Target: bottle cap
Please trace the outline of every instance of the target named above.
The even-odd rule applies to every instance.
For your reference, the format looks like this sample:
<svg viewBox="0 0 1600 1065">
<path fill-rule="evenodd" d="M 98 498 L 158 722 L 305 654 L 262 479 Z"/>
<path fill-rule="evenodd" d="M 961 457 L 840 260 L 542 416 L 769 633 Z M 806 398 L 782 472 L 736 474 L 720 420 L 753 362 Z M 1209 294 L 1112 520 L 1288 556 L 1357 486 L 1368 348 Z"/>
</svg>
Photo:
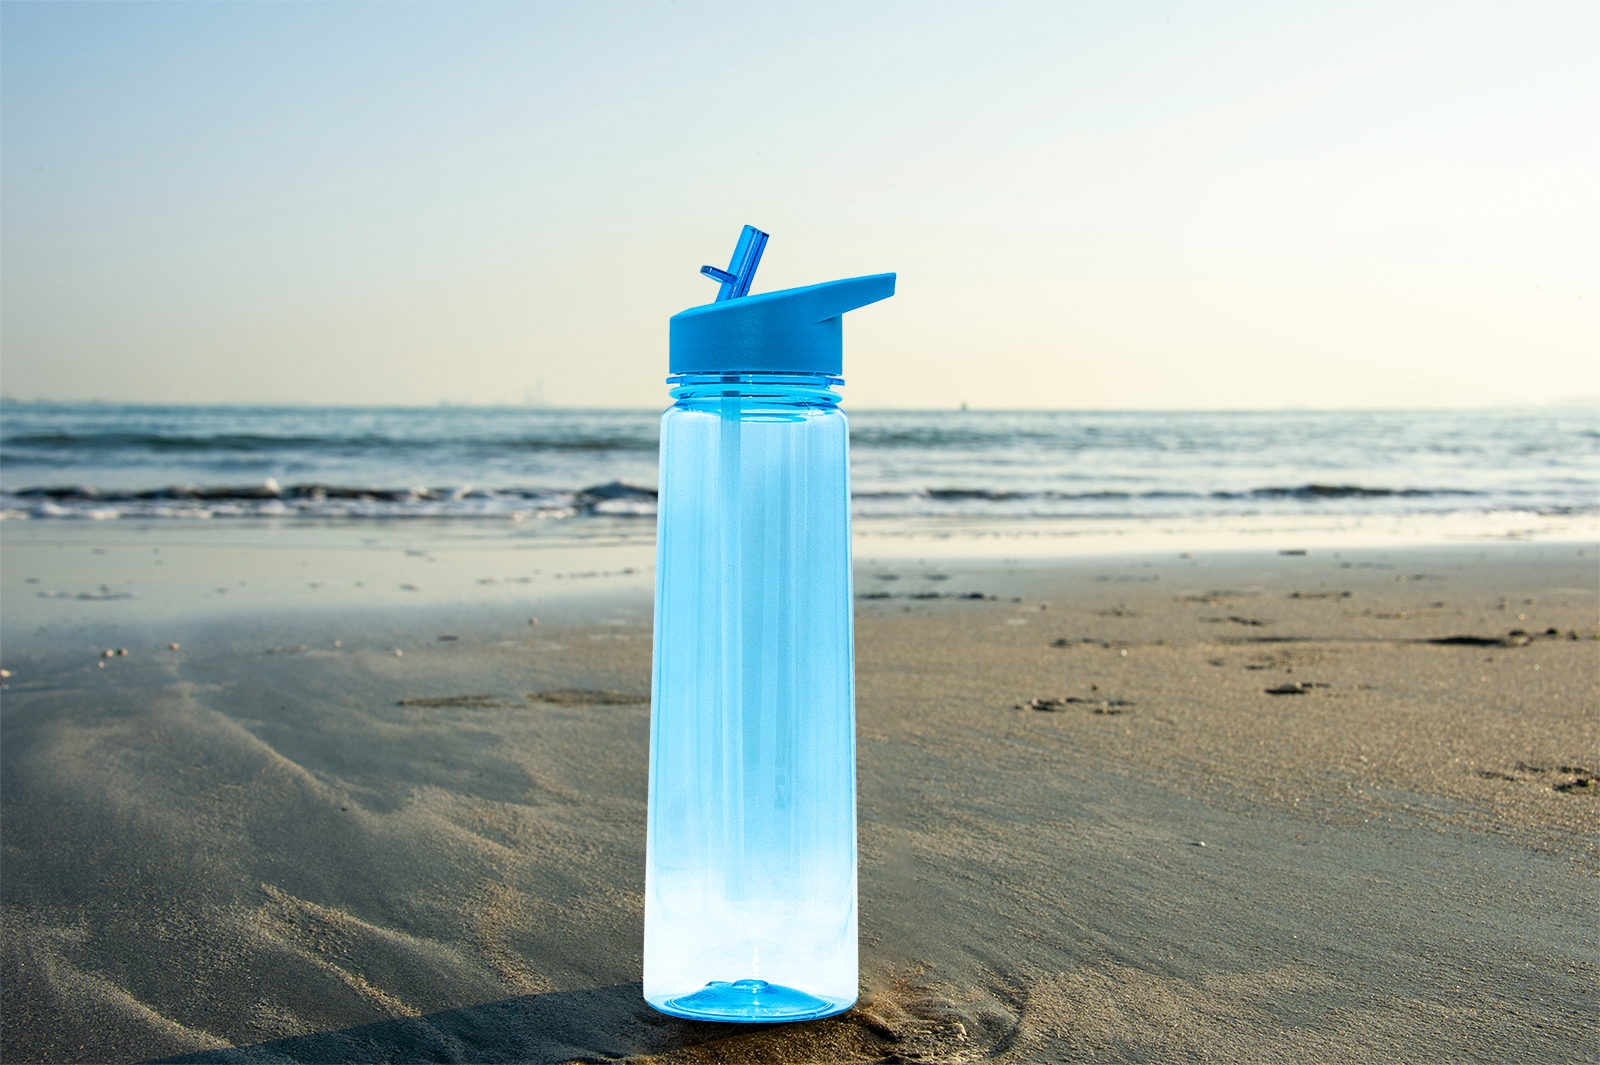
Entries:
<svg viewBox="0 0 1600 1065">
<path fill-rule="evenodd" d="M 890 272 L 753 295 L 745 296 L 768 235 L 747 225 L 727 271 L 706 267 L 701 271 L 723 285 L 716 302 L 684 310 L 670 319 L 670 373 L 704 373 L 775 372 L 840 374 L 842 370 L 842 314 L 894 295 L 896 275 Z"/>
</svg>

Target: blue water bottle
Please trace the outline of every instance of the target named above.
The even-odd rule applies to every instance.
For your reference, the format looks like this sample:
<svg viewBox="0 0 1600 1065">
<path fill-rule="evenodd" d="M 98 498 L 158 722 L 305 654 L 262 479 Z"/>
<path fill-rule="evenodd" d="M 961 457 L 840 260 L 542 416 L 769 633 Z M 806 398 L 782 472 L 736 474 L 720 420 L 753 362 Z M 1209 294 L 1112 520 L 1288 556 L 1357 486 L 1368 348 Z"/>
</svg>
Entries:
<svg viewBox="0 0 1600 1065">
<path fill-rule="evenodd" d="M 756 295 L 746 294 L 768 235 L 746 226 L 728 270 L 702 269 L 722 286 L 715 302 L 683 311 L 670 320 L 671 406 L 662 419 L 645 904 L 644 997 L 661 1012 L 705 1020 L 766 1022 L 817 1018 L 850 1009 L 858 991 L 852 590 L 847 422 L 832 387 L 842 384 L 841 314 L 894 294 L 895 274 L 882 274 Z"/>
</svg>

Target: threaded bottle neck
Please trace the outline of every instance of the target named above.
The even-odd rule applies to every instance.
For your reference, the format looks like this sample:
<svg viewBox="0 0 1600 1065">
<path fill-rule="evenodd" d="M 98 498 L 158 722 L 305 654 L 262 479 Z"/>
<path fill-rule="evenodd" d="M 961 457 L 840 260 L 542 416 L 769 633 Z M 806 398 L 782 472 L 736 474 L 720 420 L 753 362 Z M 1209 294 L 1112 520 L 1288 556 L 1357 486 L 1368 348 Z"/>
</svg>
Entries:
<svg viewBox="0 0 1600 1065">
<path fill-rule="evenodd" d="M 842 378 L 828 374 L 747 372 L 743 373 L 684 373 L 667 378 L 676 407 L 682 409 L 709 409 L 729 398 L 738 398 L 742 405 L 796 408 L 837 408 L 840 398 L 833 388 L 844 383 Z"/>
</svg>

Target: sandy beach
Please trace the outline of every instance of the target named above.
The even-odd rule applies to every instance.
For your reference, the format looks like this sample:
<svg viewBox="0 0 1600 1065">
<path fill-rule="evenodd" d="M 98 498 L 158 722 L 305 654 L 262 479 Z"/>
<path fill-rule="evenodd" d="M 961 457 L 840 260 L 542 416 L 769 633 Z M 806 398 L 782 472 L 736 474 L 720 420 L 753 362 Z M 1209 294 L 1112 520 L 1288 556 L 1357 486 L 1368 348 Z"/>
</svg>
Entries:
<svg viewBox="0 0 1600 1065">
<path fill-rule="evenodd" d="M 4 1061 L 612 1061 L 1596 1061 L 1597 1055 L 1600 601 L 1593 539 L 1159 549 L 1007 558 L 952 546 L 858 545 L 857 606 L 862 1000 L 845 1016 L 790 1026 L 701 1025 L 656 1014 L 639 997 L 653 549 L 646 540 L 525 544 L 381 524 L 381 531 L 22 522 L 3 529 L 4 665 L 0 792 Z"/>
</svg>

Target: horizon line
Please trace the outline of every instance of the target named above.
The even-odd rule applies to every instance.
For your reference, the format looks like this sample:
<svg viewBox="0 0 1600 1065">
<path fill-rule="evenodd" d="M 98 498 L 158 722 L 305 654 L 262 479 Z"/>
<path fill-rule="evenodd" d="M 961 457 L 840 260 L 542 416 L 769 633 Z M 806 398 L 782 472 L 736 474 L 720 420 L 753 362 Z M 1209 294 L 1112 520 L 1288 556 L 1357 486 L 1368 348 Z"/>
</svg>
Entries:
<svg viewBox="0 0 1600 1065">
<path fill-rule="evenodd" d="M 1535 410 L 1600 410 L 1600 395 L 1571 397 L 1545 402 L 1427 406 L 1313 406 L 1301 404 L 1252 407 L 977 407 L 962 403 L 956 406 L 852 406 L 855 412 L 892 413 L 955 413 L 1172 414 L 1195 413 L 1224 414 L 1283 413 L 1406 413 Z M 541 412 L 656 412 L 665 410 L 672 405 L 586 405 L 507 403 L 467 403 L 448 401 L 429 403 L 391 403 L 355 402 L 351 403 L 215 401 L 126 401 L 95 399 L 25 399 L 0 395 L 0 405 L 29 406 L 81 406 L 155 409 L 164 408 L 208 408 L 278 410 L 483 410 Z"/>
</svg>

